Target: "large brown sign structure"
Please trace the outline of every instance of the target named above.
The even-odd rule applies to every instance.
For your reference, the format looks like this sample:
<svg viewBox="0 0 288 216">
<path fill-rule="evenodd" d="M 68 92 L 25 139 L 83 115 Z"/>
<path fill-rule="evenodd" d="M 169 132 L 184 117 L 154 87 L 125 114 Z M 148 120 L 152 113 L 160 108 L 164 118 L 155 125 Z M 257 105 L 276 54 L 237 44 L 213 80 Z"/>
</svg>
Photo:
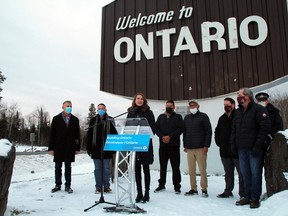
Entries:
<svg viewBox="0 0 288 216">
<path fill-rule="evenodd" d="M 101 68 L 101 81 L 100 90 L 114 94 L 126 96 L 132 96 L 137 92 L 143 92 L 149 99 L 162 100 L 172 99 L 177 100 L 186 100 L 198 98 L 209 98 L 237 91 L 241 87 L 252 87 L 267 83 L 284 76 L 288 75 L 288 27 L 287 4 L 286 0 L 116 0 L 103 8 Z"/>
</svg>

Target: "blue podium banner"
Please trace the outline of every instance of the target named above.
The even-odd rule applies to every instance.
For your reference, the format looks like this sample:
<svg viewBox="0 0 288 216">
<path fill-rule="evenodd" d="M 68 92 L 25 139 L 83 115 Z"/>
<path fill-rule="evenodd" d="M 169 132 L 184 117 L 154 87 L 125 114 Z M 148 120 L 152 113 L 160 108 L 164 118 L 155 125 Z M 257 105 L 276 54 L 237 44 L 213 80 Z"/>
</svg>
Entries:
<svg viewBox="0 0 288 216">
<path fill-rule="evenodd" d="M 147 152 L 149 148 L 150 136 L 149 134 L 137 134 L 139 135 L 131 134 L 117 134 L 119 135 L 108 134 L 107 137 L 104 148 L 105 151 L 130 151 L 143 152 Z"/>
</svg>

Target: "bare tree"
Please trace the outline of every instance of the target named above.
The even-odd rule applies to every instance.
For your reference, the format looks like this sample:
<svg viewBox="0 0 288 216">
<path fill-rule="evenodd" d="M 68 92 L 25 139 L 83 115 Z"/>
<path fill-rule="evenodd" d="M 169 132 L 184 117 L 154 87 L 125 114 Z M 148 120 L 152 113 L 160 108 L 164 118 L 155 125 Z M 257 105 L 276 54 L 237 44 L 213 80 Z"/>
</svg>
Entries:
<svg viewBox="0 0 288 216">
<path fill-rule="evenodd" d="M 283 122 L 284 130 L 288 128 L 288 105 L 287 107 L 288 101 L 288 93 L 276 93 L 272 95 L 272 98 L 270 95 L 270 103 L 274 105 L 274 106 L 280 110 L 280 114 L 283 120 Z"/>
<path fill-rule="evenodd" d="M 45 145 L 43 146 L 48 146 L 49 139 L 50 123 L 50 116 L 49 114 L 45 109 L 43 105 L 39 107 L 32 113 L 36 121 L 37 129 L 37 137 L 38 145 L 40 146 Z"/>
</svg>

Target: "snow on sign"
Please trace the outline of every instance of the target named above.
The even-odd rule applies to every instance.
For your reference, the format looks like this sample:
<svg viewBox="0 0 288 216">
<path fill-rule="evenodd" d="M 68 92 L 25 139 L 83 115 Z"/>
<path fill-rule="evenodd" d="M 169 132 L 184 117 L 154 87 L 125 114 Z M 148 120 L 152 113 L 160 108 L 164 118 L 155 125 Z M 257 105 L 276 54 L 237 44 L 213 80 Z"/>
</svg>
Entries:
<svg viewBox="0 0 288 216">
<path fill-rule="evenodd" d="M 105 143 L 104 150 L 107 151 L 132 151 L 143 152 L 147 152 L 149 147 L 150 135 L 144 134 L 135 135 L 131 134 L 121 134 L 119 135 L 108 135 Z"/>
<path fill-rule="evenodd" d="M 10 140 L 4 139 L 0 139 L 0 156 L 6 157 L 8 156 L 8 152 L 11 150 L 12 146 L 12 144 L 8 141 Z"/>
</svg>

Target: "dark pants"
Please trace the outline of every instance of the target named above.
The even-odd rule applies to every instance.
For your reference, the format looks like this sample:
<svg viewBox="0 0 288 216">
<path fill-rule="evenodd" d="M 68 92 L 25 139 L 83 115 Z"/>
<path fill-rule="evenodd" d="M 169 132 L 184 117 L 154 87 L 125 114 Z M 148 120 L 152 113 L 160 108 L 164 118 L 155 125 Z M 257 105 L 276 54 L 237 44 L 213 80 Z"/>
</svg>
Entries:
<svg viewBox="0 0 288 216">
<path fill-rule="evenodd" d="M 59 186 L 59 188 L 62 184 L 62 162 L 55 162 L 55 182 L 56 186 Z M 65 166 L 65 187 L 70 187 L 71 185 L 71 162 L 64 162 Z"/>
<path fill-rule="evenodd" d="M 239 164 L 239 160 L 235 158 L 225 158 L 221 157 L 221 160 L 224 168 L 225 174 L 225 181 L 226 185 L 224 193 L 228 195 L 232 194 L 232 192 L 234 188 L 234 171 L 236 167 L 236 169 L 238 174 L 239 184 L 239 189 L 238 194 L 239 192 L 240 197 L 244 197 L 244 185 L 243 178 L 241 173 Z"/>
<path fill-rule="evenodd" d="M 255 200 L 259 200 L 262 192 L 262 179 L 263 159 L 263 151 L 260 151 L 260 153 L 258 156 L 254 156 L 251 154 L 251 150 L 246 150 L 240 149 L 239 152 L 239 163 L 244 182 L 245 198 L 248 199 Z"/>
<path fill-rule="evenodd" d="M 160 187 L 165 186 L 166 182 L 167 170 L 168 161 L 170 158 L 170 162 L 172 169 L 172 177 L 174 188 L 175 189 L 180 189 L 181 187 L 181 182 L 180 163 L 180 148 L 178 147 L 176 147 L 162 148 L 160 146 L 159 151 L 160 171 L 160 179 L 158 180 L 159 184 Z"/>
<path fill-rule="evenodd" d="M 141 164 L 137 161 L 136 160 L 135 171 L 136 183 L 137 191 L 138 193 L 142 193 L 142 179 L 141 170 L 141 166 L 143 167 L 144 175 L 145 187 L 145 191 L 149 191 L 150 189 L 150 183 L 151 179 L 150 174 L 150 165 L 148 164 Z"/>
</svg>

